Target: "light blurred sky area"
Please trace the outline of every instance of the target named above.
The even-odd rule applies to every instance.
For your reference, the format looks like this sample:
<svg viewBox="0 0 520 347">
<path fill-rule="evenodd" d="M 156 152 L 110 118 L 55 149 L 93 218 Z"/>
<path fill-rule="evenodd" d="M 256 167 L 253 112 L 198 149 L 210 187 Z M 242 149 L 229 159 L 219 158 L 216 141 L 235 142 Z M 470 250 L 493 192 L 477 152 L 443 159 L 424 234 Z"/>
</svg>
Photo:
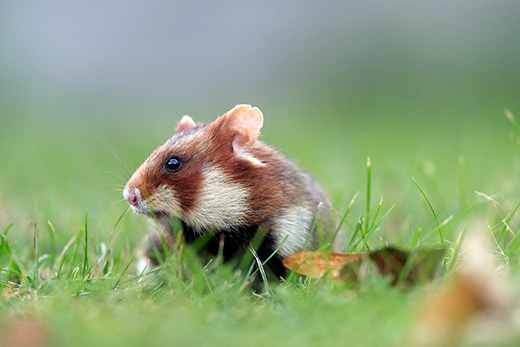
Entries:
<svg viewBox="0 0 520 347">
<path fill-rule="evenodd" d="M 500 110 L 510 108 L 520 114 L 520 1 L 481 0 L 453 1 L 253 1 L 134 1 L 110 0 L 81 2 L 73 1 L 27 1 L 1 0 L 0 6 L 0 111 L 3 117 L 30 114 L 48 115 L 65 112 L 71 116 L 86 117 L 111 114 L 106 109 L 129 113 L 136 107 L 177 114 L 225 111 L 236 103 L 250 103 L 269 108 L 294 108 L 315 110 L 325 107 L 341 110 L 340 114 L 348 117 L 350 108 L 371 107 L 372 112 L 383 116 L 387 105 L 411 105 L 418 108 L 439 105 L 470 104 Z"/>
</svg>

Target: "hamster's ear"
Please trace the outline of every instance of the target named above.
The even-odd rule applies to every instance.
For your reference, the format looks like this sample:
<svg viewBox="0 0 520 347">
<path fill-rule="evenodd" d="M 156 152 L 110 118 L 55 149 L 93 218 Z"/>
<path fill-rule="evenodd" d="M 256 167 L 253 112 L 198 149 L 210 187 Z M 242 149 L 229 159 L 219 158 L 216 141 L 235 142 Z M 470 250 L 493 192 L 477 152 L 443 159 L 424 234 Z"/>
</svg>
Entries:
<svg viewBox="0 0 520 347">
<path fill-rule="evenodd" d="M 196 125 L 196 124 L 190 116 L 186 115 L 180 120 L 180 121 L 177 126 L 176 131 L 175 129 L 175 134 L 178 134 L 192 129 L 197 126 Z"/>
<path fill-rule="evenodd" d="M 256 107 L 241 104 L 236 106 L 224 114 L 215 121 L 213 124 L 219 128 L 219 132 L 232 142 L 232 148 L 236 155 L 240 155 L 244 149 L 253 144 L 258 138 L 260 134 L 260 130 L 263 125 L 263 113 Z"/>
</svg>

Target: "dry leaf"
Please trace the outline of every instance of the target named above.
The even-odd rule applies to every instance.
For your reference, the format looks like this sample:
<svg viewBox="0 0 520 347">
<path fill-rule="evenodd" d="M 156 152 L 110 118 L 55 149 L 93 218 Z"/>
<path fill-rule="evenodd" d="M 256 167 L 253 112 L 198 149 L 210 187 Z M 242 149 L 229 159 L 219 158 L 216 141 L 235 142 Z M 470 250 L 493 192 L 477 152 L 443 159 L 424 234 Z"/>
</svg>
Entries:
<svg viewBox="0 0 520 347">
<path fill-rule="evenodd" d="M 440 248 L 432 249 L 419 249 L 408 251 L 401 250 L 391 247 L 387 247 L 369 253 L 368 256 L 376 266 L 379 272 L 384 275 L 392 275 L 392 285 L 400 283 L 407 285 L 413 284 L 417 282 L 434 279 L 433 278 L 444 256 L 445 250 Z"/>
<path fill-rule="evenodd" d="M 334 278 L 338 278 L 340 275 L 340 270 L 345 264 L 359 262 L 363 255 L 359 253 L 357 254 L 348 254 L 329 252 L 316 252 L 306 251 L 292 254 L 284 259 L 283 263 L 285 267 L 300 274 L 313 278 L 320 278 L 325 275 L 328 275 Z"/>
<path fill-rule="evenodd" d="M 518 305 L 512 295 L 511 286 L 504 276 L 499 274 L 497 265 L 492 261 L 492 253 L 488 245 L 482 237 L 472 234 L 463 244 L 462 260 L 460 268 L 434 292 L 427 296 L 421 308 L 414 331 L 413 346 L 474 345 L 493 345 L 520 336 L 519 327 L 515 325 L 513 317 L 518 310 Z"/>
<path fill-rule="evenodd" d="M 388 247 L 367 253 L 360 253 L 350 254 L 327 252 L 301 252 L 293 254 L 284 259 L 283 263 L 285 267 L 299 274 L 314 278 L 320 278 L 324 276 L 344 281 L 358 280 L 361 266 L 364 263 L 368 263 L 374 266 L 381 275 L 392 275 L 392 282 L 394 285 L 398 283 L 411 284 L 420 280 L 432 278 L 442 259 L 445 251 L 441 249 L 406 251 L 400 250 L 392 247 Z"/>
</svg>

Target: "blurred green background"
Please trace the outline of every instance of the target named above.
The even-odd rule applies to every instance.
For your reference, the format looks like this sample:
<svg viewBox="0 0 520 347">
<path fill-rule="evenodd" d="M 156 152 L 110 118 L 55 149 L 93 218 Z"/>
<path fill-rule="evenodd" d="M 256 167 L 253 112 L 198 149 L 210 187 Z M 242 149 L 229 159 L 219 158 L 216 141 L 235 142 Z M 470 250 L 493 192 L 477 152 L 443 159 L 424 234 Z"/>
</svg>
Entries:
<svg viewBox="0 0 520 347">
<path fill-rule="evenodd" d="M 365 193 L 367 156 L 372 157 L 374 205 L 383 195 L 385 208 L 396 205 L 382 229 L 393 235 L 410 231 L 416 225 L 427 226 L 433 219 L 412 178 L 416 178 L 440 213 L 473 198 L 475 189 L 505 200 L 519 197 L 519 147 L 514 143 L 512 126 L 503 115 L 506 108 L 520 116 L 520 3 L 513 1 L 410 2 L 406 1 L 260 2 L 157 2 L 95 1 L 81 4 L 64 1 L 4 1 L 0 3 L 0 230 L 14 221 L 12 237 L 30 238 L 30 223 L 51 221 L 65 238 L 80 229 L 87 210 L 94 231 L 105 235 L 126 206 L 120 192 L 130 173 L 143 161 L 151 150 L 170 136 L 181 116 L 188 113 L 198 121 L 209 121 L 239 103 L 250 103 L 263 109 L 265 120 L 262 139 L 278 147 L 313 173 L 329 192 L 340 212 L 356 192 Z M 142 237 L 143 217 L 128 215 L 120 242 L 132 242 Z M 363 212 L 363 202 L 355 206 Z"/>
</svg>

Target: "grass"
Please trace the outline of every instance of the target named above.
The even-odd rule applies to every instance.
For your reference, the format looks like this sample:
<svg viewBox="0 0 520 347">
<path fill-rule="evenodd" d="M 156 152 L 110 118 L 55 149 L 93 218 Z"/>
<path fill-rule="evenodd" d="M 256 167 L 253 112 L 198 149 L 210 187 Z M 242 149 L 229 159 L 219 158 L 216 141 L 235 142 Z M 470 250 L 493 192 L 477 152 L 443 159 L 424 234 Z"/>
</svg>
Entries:
<svg viewBox="0 0 520 347">
<path fill-rule="evenodd" d="M 131 214 L 121 197 L 121 189 L 129 174 L 119 161 L 132 169 L 170 133 L 152 122 L 120 130 L 121 118 L 83 124 L 58 122 L 51 128 L 43 118 L 7 123 L 0 131 L 0 267 L 0 334 L 6 333 L 20 322 L 31 321 L 43 328 L 51 346 L 236 345 L 303 346 L 348 344 L 357 346 L 400 345 L 409 339 L 419 303 L 430 288 L 427 284 L 407 290 L 392 288 L 386 278 L 370 277 L 358 286 L 292 276 L 285 284 L 271 283 L 263 293 L 252 293 L 244 283 L 245 276 L 224 265 L 203 264 L 187 249 L 181 254 L 174 254 L 151 276 L 143 277 L 135 272 L 135 252 L 146 229 L 144 218 Z M 415 119 L 365 121 L 353 119 L 330 118 L 326 123 L 306 115 L 296 122 L 294 117 L 265 119 L 264 139 L 282 148 L 316 176 L 331 194 L 341 222 L 337 232 L 345 234 L 347 252 L 364 251 L 392 243 L 405 248 L 445 246 L 447 251 L 441 272 L 449 273 L 456 265 L 465 231 L 476 223 L 491 236 L 499 265 L 518 271 L 520 255 L 519 218 L 520 128 L 513 114 L 507 110 L 506 115 L 478 121 L 487 126 L 463 129 L 470 118 L 440 121 L 411 133 Z M 315 139 L 324 133 L 329 134 L 309 147 L 305 138 Z M 413 123 L 406 128 L 399 125 L 404 121 Z M 288 128 L 294 136 L 286 136 Z"/>
</svg>

